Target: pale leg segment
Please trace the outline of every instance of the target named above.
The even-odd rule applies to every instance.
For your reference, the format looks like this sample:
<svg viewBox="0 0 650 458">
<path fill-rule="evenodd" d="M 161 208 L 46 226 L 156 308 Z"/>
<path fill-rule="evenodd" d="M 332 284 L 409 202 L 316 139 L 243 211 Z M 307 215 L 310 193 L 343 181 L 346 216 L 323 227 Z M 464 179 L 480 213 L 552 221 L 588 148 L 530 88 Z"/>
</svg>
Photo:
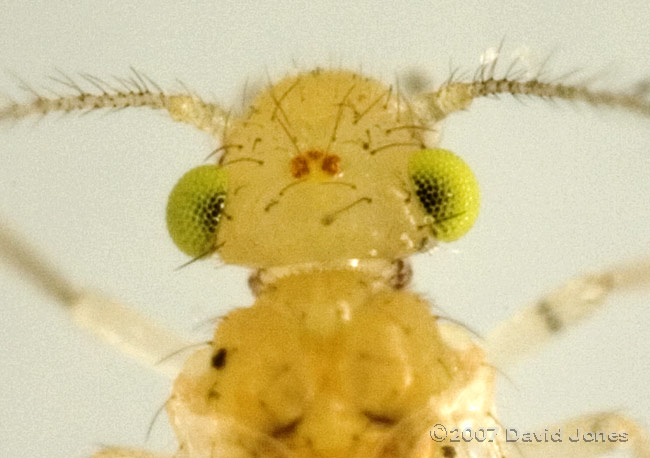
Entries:
<svg viewBox="0 0 650 458">
<path fill-rule="evenodd" d="M 69 280 L 62 276 L 35 251 L 5 227 L 0 227 L 0 256 L 23 274 L 44 292 L 53 297 L 69 312 L 72 319 L 76 324 L 144 364 L 174 378 L 181 369 L 183 362 L 178 356 L 179 351 L 192 346 L 190 342 L 144 317 L 134 310 L 96 293 L 76 289 Z"/>
<path fill-rule="evenodd" d="M 576 324 L 595 313 L 599 310 L 610 293 L 618 291 L 622 292 L 639 288 L 650 288 L 650 260 L 620 266 L 599 274 L 590 274 L 576 277 L 530 306 L 522 310 L 491 332 L 486 339 L 486 348 L 490 362 L 501 369 L 515 364 L 521 359 L 540 348 L 558 333 Z"/>
<path fill-rule="evenodd" d="M 600 413 L 580 417 L 570 420 L 564 424 L 546 427 L 550 434 L 561 430 L 561 436 L 555 435 L 555 439 L 560 441 L 545 440 L 538 443 L 524 443 L 520 441 L 508 443 L 509 451 L 508 457 L 522 456 L 526 458 L 584 458 L 597 457 L 609 452 L 624 450 L 633 458 L 650 458 L 650 440 L 639 425 L 626 417 L 613 413 Z M 538 432 L 542 438 L 544 430 Z"/>
</svg>

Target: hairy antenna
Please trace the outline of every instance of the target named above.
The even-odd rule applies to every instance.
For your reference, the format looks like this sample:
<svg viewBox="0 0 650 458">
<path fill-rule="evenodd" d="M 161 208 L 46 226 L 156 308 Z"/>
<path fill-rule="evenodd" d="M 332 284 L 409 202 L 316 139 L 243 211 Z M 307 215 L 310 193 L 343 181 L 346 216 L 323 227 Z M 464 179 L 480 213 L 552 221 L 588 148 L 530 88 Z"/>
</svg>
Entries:
<svg viewBox="0 0 650 458">
<path fill-rule="evenodd" d="M 223 132 L 226 122 L 226 112 L 220 106 L 205 101 L 189 91 L 185 93 L 167 94 L 160 87 L 147 77 L 132 69 L 135 77 L 123 78 L 114 77 L 115 85 L 91 75 L 81 74 L 79 79 L 92 86 L 93 90 L 86 90 L 74 79 L 62 73 L 51 79 L 69 90 L 74 90 L 75 94 L 46 97 L 21 80 L 20 87 L 32 95 L 32 100 L 25 103 L 13 102 L 0 108 L 0 122 L 10 120 L 19 120 L 34 115 L 44 116 L 50 113 L 79 111 L 86 112 L 103 109 L 121 109 L 135 107 L 144 107 L 167 111 L 173 120 L 190 124 L 213 135 L 219 135 Z"/>
<path fill-rule="evenodd" d="M 416 102 L 416 106 L 420 109 L 424 119 L 435 122 L 444 119 L 448 114 L 468 108 L 473 99 L 493 95 L 504 94 L 533 96 L 548 99 L 559 99 L 582 102 L 597 106 L 604 106 L 623 109 L 646 116 L 650 116 L 650 100 L 641 93 L 637 92 L 622 93 L 603 90 L 592 90 L 583 85 L 570 85 L 547 82 L 535 78 L 523 80 L 505 78 L 497 79 L 490 77 L 484 79 L 479 76 L 479 80 L 470 82 L 448 82 L 442 85 L 437 91 L 420 95 Z"/>
</svg>

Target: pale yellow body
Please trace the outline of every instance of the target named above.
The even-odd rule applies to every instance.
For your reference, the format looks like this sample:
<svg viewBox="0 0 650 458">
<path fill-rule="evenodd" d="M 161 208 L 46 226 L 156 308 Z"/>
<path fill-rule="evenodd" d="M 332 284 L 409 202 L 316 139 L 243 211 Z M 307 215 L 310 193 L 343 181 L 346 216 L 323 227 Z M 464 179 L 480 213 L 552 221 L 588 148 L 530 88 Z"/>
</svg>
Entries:
<svg viewBox="0 0 650 458">
<path fill-rule="evenodd" d="M 492 407 L 492 369 L 485 365 L 482 352 L 456 326 L 440 326 L 428 303 L 412 293 L 393 290 L 371 276 L 357 272 L 331 271 L 290 276 L 279 280 L 260 295 L 253 306 L 232 311 L 218 326 L 212 348 L 196 353 L 176 381 L 167 409 L 181 444 L 181 456 L 189 458 L 238 457 L 352 458 L 389 457 L 444 457 L 442 448 L 451 444 L 432 441 L 429 431 L 434 424 L 487 426 L 495 422 L 488 417 Z M 226 352 L 222 367 L 215 367 L 210 361 L 220 352 Z M 497 443 L 471 445 L 490 447 L 495 452 Z"/>
<path fill-rule="evenodd" d="M 391 261 L 428 246 L 431 233 L 424 213 L 409 187 L 408 160 L 412 152 L 423 149 L 426 125 L 415 117 L 409 105 L 388 87 L 353 73 L 316 71 L 285 79 L 258 96 L 247 115 L 230 121 L 223 139 L 225 151 L 219 162 L 227 169 L 229 190 L 224 211 L 228 216 L 219 225 L 217 243 L 219 256 L 226 262 L 263 268 L 271 280 L 260 279 L 262 292 L 253 307 L 234 310 L 218 325 L 212 349 L 194 354 L 176 382 L 167 408 L 187 458 L 212 458 L 215 449 L 229 458 L 263 456 L 339 458 L 444 456 L 428 433 L 433 423 L 460 424 L 487 415 L 491 408 L 492 372 L 484 366 L 482 353 L 459 331 L 446 343 L 428 304 L 411 293 L 392 289 L 384 275 Z M 210 361 L 221 351 L 224 367 L 214 368 Z M 371 259 L 384 260 L 368 267 Z"/>
<path fill-rule="evenodd" d="M 494 66 L 481 68 L 478 79 L 468 82 L 448 81 L 435 92 L 419 95 L 412 106 L 391 88 L 352 72 L 318 70 L 287 78 L 262 92 L 241 118 L 229 118 L 224 110 L 191 94 L 172 95 L 151 90 L 140 73 L 122 93 L 96 77 L 83 77 L 103 93 L 84 93 L 51 99 L 36 95 L 30 103 L 12 103 L 0 109 L 0 121 L 59 111 L 143 106 L 167 111 L 173 119 L 186 122 L 214 135 L 221 148 L 216 165 L 200 169 L 201 180 L 192 175 L 187 183 L 200 183 L 198 199 L 182 186 L 173 192 L 172 204 L 188 202 L 190 210 L 171 211 L 174 228 L 199 228 L 198 234 L 176 237 L 188 243 L 181 249 L 197 259 L 216 253 L 224 262 L 256 268 L 250 283 L 258 297 L 252 307 L 235 309 L 220 321 L 210 346 L 191 355 L 177 379 L 166 407 L 180 444 L 173 458 L 452 458 L 513 456 L 499 432 L 492 401 L 494 369 L 461 326 L 440 323 L 429 303 L 405 289 L 409 279 L 408 265 L 403 258 L 432 246 L 438 240 L 453 240 L 469 229 L 478 211 L 478 193 L 472 179 L 444 177 L 467 168 L 447 152 L 436 156 L 430 149 L 436 143 L 436 123 L 452 112 L 467 108 L 473 98 L 502 93 L 557 98 L 622 108 L 650 116 L 650 103 L 635 93 L 614 93 L 529 79 L 494 78 Z M 611 290 L 650 285 L 650 264 L 633 265 L 572 281 L 523 312 L 486 339 L 490 360 L 506 365 L 595 310 Z M 75 321 L 146 362 L 159 361 L 183 345 L 132 311 L 91 294 L 83 294 L 5 232 L 0 232 L 2 254 L 70 309 Z M 583 417 L 568 425 L 627 430 L 636 457 L 650 458 L 650 440 L 634 422 L 611 413 Z M 596 449 L 577 443 L 574 448 L 527 447 L 528 456 L 589 457 L 620 444 L 602 444 Z M 164 458 L 157 454 L 127 448 L 107 448 L 95 454 L 95 458 Z M 453 428 L 488 431 L 483 440 L 451 442 Z M 458 196 L 472 205 L 447 204 Z M 436 208 L 445 210 L 437 221 L 432 216 Z M 188 214 L 191 224 L 173 218 Z M 436 436 L 442 426 L 449 433 Z"/>
<path fill-rule="evenodd" d="M 259 278 L 261 293 L 253 306 L 228 313 L 217 329 L 212 348 L 195 354 L 177 380 L 167 408 L 181 444 L 181 456 L 189 458 L 238 457 L 352 458 L 444 456 L 443 444 L 433 442 L 428 433 L 434 423 L 463 424 L 480 420 L 483 427 L 492 407 L 492 370 L 485 366 L 482 352 L 457 328 L 446 341 L 428 303 L 411 293 L 391 288 L 390 262 L 428 246 L 432 235 L 426 216 L 410 187 L 407 162 L 413 152 L 424 148 L 425 123 L 416 118 L 409 105 L 389 88 L 354 73 L 315 71 L 285 79 L 259 95 L 245 117 L 231 120 L 223 138 L 224 152 L 219 161 L 229 174 L 224 218 L 217 232 L 218 255 L 226 262 L 264 268 Z M 221 367 L 214 367 L 213 358 L 220 358 Z"/>
</svg>

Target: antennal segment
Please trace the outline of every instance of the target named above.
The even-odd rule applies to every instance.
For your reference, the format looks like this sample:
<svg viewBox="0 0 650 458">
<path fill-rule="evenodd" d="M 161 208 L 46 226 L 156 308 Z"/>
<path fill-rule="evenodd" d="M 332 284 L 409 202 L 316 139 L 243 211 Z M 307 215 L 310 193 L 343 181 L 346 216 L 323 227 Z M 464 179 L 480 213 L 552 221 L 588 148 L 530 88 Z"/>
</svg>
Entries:
<svg viewBox="0 0 650 458">
<path fill-rule="evenodd" d="M 173 120 L 190 124 L 215 136 L 221 135 L 225 127 L 227 114 L 220 106 L 206 102 L 191 92 L 172 94 L 167 94 L 148 78 L 134 71 L 137 79 L 116 79 L 120 86 L 119 88 L 91 75 L 81 74 L 80 79 L 93 86 L 93 90 L 88 91 L 84 89 L 74 80 L 67 75 L 63 75 L 64 81 L 59 78 L 51 78 L 68 88 L 74 90 L 75 94 L 46 97 L 33 89 L 20 79 L 20 87 L 32 94 L 32 100 L 26 103 L 13 102 L 0 108 L 0 122 L 11 120 L 19 120 L 34 115 L 44 116 L 50 113 L 79 111 L 84 112 L 105 109 L 122 109 L 134 107 L 144 107 L 167 111 Z M 146 78 L 155 89 L 150 89 L 143 78 Z"/>
<path fill-rule="evenodd" d="M 441 120 L 453 112 L 467 109 L 474 98 L 501 94 L 524 95 L 549 99 L 562 99 L 572 101 L 583 102 L 596 106 L 603 106 L 615 108 L 621 108 L 645 116 L 650 116 L 650 100 L 638 92 L 615 92 L 603 90 L 592 90 L 583 85 L 569 85 L 545 82 L 535 78 L 527 80 L 520 80 L 505 78 L 497 79 L 489 78 L 471 82 L 449 82 L 441 86 L 437 91 L 420 95 L 416 101 L 416 105 L 424 119 L 434 122 Z"/>
</svg>

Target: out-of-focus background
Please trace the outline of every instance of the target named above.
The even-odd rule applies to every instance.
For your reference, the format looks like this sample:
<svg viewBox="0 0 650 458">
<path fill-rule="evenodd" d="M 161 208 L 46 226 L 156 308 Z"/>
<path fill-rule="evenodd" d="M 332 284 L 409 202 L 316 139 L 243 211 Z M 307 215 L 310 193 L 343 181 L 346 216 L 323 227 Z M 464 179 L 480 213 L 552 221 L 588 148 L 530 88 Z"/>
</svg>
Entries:
<svg viewBox="0 0 650 458">
<path fill-rule="evenodd" d="M 250 88 L 314 66 L 357 69 L 391 83 L 413 69 L 429 76 L 434 87 L 446 79 L 452 66 L 474 71 L 482 54 L 504 42 L 501 57 L 506 66 L 516 54 L 532 66 L 552 55 L 547 65 L 550 77 L 582 70 L 572 81 L 596 76 L 600 86 L 623 90 L 650 76 L 650 4 L 646 1 L 614 1 L 595 5 L 588 1 L 506 2 L 466 1 L 360 2 L 345 7 L 334 1 L 292 2 L 278 0 L 217 2 L 137 2 L 3 2 L 0 20 L 0 65 L 37 86 L 57 87 L 45 78 L 57 69 L 70 73 L 86 72 L 103 77 L 127 74 L 133 65 L 167 88 L 178 87 L 177 78 L 205 97 L 228 106 L 239 106 L 245 84 Z M 446 313 L 483 334 L 522 307 L 575 274 L 650 254 L 650 120 L 617 111 L 503 96 L 498 100 L 477 100 L 468 112 L 454 115 L 445 124 L 441 145 L 458 153 L 472 165 L 483 189 L 483 208 L 476 227 L 463 240 L 416 258 L 414 288 L 436 302 Z M 164 218 L 167 193 L 185 171 L 201 163 L 215 144 L 201 133 L 148 110 L 128 110 L 113 114 L 54 116 L 0 128 L 0 220 L 21 232 L 81 285 L 94 286 L 199 341 L 210 335 L 209 319 L 252 302 L 243 270 L 219 267 L 209 260 L 178 271 L 174 269 L 186 260 L 167 237 Z M 55 305 L 0 262 L 1 313 L 0 352 L 0 441 L 5 457 L 86 458 L 98 444 L 122 444 L 171 451 L 176 446 L 164 414 L 154 423 L 150 439 L 145 439 L 149 424 L 168 394 L 170 382 L 78 332 Z M 647 344 L 650 324 L 649 292 L 612 298 L 608 309 L 507 374 L 513 382 L 501 381 L 498 393 L 499 417 L 504 426 L 528 428 L 586 412 L 617 410 L 628 413 L 650 430 L 650 351 Z M 26 96 L 9 73 L 0 76 L 0 92 L 18 99 Z"/>
</svg>

